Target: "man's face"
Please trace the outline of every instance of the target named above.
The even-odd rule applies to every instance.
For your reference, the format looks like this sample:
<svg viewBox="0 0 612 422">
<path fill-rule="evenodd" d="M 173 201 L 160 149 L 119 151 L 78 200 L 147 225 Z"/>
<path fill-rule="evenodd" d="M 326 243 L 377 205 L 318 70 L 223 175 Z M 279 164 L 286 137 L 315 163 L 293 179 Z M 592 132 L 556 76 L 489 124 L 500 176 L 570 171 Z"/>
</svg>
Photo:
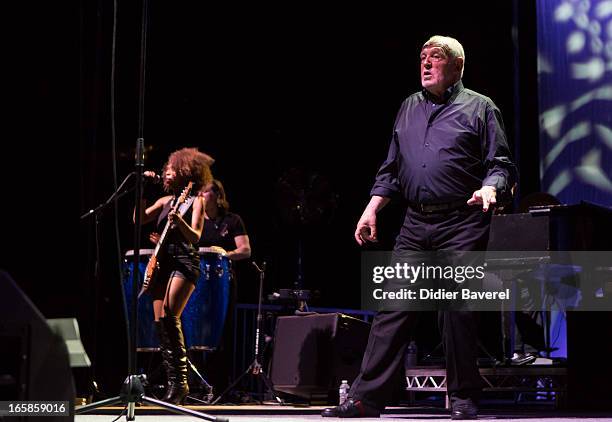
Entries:
<svg viewBox="0 0 612 422">
<path fill-rule="evenodd" d="M 451 59 L 441 47 L 437 46 L 427 46 L 422 49 L 420 57 L 421 61 L 421 81 L 422 87 L 426 89 L 436 96 L 441 96 L 446 89 L 460 79 L 461 58 Z"/>
</svg>

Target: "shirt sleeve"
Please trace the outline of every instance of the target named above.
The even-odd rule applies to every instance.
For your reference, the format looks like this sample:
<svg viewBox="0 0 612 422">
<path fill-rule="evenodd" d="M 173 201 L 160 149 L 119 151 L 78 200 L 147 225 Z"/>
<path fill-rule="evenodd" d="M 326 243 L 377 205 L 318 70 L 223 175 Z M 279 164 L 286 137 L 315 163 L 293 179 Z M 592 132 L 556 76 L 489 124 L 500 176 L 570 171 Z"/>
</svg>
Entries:
<svg viewBox="0 0 612 422">
<path fill-rule="evenodd" d="M 244 223 L 242 219 L 239 215 L 235 214 L 233 214 L 233 216 L 229 229 L 232 239 L 238 236 L 243 235 L 247 235 L 247 232 Z"/>
<path fill-rule="evenodd" d="M 492 186 L 496 188 L 498 202 L 503 203 L 509 202 L 512 198 L 512 189 L 517 180 L 517 170 L 515 165 L 512 160 L 500 110 L 496 106 L 487 105 L 485 118 L 486 122 L 484 134 L 484 146 L 486 175 L 481 186 Z"/>
<path fill-rule="evenodd" d="M 400 152 L 399 147 L 398 138 L 396 130 L 398 122 L 403 114 L 406 106 L 407 100 L 402 105 L 395 121 L 393 133 L 386 160 L 382 164 L 377 173 L 374 184 L 370 192 L 370 196 L 379 196 L 391 198 L 397 197 L 401 191 L 400 181 L 398 176 L 399 160 L 399 156 Z"/>
</svg>

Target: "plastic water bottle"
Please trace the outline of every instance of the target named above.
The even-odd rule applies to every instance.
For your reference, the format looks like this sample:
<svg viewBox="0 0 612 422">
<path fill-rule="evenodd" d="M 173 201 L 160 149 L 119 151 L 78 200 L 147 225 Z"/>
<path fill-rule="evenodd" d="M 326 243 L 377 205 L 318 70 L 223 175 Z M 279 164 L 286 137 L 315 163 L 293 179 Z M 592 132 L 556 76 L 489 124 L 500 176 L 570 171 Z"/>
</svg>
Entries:
<svg viewBox="0 0 612 422">
<path fill-rule="evenodd" d="M 344 404 L 347 400 L 350 387 L 347 381 L 348 380 L 342 380 L 341 384 L 339 387 L 339 405 L 340 405 Z"/>
<path fill-rule="evenodd" d="M 413 368 L 413 367 L 417 366 L 417 352 L 418 354 L 417 346 L 415 341 L 411 341 L 408 346 L 406 350 L 404 363 L 405 369 Z"/>
</svg>

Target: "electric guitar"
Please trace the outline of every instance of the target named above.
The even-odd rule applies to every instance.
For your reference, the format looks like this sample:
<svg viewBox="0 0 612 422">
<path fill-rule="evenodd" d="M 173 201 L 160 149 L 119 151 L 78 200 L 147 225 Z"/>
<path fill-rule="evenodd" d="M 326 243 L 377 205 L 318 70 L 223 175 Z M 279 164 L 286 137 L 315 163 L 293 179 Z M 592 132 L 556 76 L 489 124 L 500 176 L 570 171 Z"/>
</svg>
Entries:
<svg viewBox="0 0 612 422">
<path fill-rule="evenodd" d="M 138 295 L 138 299 L 144 293 L 149 290 L 155 281 L 160 268 L 159 259 L 160 254 L 165 248 L 165 243 L 168 232 L 171 230 L 172 226 L 170 221 L 168 220 L 161 234 L 158 242 L 150 258 L 145 271 L 143 284 L 140 292 Z M 189 182 L 169 212 L 177 212 L 181 204 L 185 202 L 193 186 L 193 182 Z"/>
</svg>

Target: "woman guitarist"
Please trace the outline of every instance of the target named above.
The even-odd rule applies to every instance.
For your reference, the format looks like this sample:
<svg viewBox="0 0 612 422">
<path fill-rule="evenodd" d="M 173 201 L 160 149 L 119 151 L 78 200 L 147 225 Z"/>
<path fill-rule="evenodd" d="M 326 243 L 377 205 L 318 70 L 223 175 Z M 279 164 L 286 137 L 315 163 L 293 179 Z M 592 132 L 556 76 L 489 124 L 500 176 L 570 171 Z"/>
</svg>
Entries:
<svg viewBox="0 0 612 422">
<path fill-rule="evenodd" d="M 149 283 L 147 291 L 152 297 L 156 330 L 158 334 L 163 363 L 168 379 L 166 394 L 162 400 L 175 404 L 181 404 L 189 392 L 187 381 L 187 355 L 180 317 L 199 277 L 199 256 L 195 247 L 202 233 L 205 215 L 205 199 L 196 193 L 212 181 L 210 166 L 213 162 L 212 158 L 194 148 L 184 148 L 171 153 L 164 167 L 162 178 L 164 191 L 169 194 L 161 197 L 152 205 L 148 207 L 143 203 L 142 225 L 156 220 L 158 233 L 166 232 L 160 245 L 155 274 Z M 186 193 L 185 188 L 192 182 L 191 190 L 186 198 L 180 192 Z M 147 171 L 144 177 L 156 177 L 154 173 Z M 175 203 L 185 199 L 175 212 Z"/>
</svg>

